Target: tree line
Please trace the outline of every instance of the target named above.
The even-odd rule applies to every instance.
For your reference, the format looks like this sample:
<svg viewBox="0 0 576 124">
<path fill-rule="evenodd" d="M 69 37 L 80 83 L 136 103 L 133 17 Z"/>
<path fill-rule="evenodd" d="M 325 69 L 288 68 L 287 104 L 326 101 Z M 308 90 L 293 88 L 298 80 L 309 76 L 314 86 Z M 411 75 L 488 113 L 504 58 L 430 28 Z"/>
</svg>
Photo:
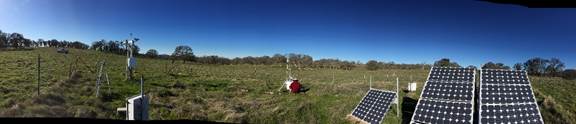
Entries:
<svg viewBox="0 0 576 124">
<path fill-rule="evenodd" d="M 101 39 L 103 40 L 95 41 L 93 42 L 90 48 L 92 50 L 94 50 L 104 52 L 113 53 L 123 55 L 127 53 L 128 49 L 124 41 L 112 40 L 107 40 Z M 133 51 L 135 56 L 140 56 L 139 52 L 140 50 L 140 48 L 135 44 L 132 48 Z M 136 41 L 138 40 L 137 38 Z"/>
<path fill-rule="evenodd" d="M 189 62 L 201 64 L 219 64 L 223 65 L 236 64 L 268 65 L 289 63 L 297 68 L 324 68 L 350 70 L 359 66 L 363 66 L 368 70 L 391 69 L 418 69 L 429 68 L 433 65 L 423 64 L 397 64 L 393 62 L 382 62 L 371 60 L 364 64 L 358 62 L 335 59 L 324 59 L 314 60 L 310 55 L 292 53 L 284 55 L 280 54 L 275 54 L 272 56 L 258 56 L 236 57 L 232 59 L 213 55 L 197 57 L 194 54 L 191 47 L 184 45 L 177 46 L 171 55 L 164 54 L 160 55 L 156 49 L 150 49 L 144 55 L 139 54 L 140 49 L 136 44 L 133 48 L 135 55 L 153 58 L 176 60 L 181 60 L 184 62 Z M 111 40 L 104 40 L 94 41 L 90 46 L 78 41 L 70 41 L 53 39 L 49 40 L 40 39 L 36 40 L 31 40 L 18 33 L 5 33 L 0 30 L 0 50 L 13 49 L 25 49 L 41 47 L 73 48 L 80 49 L 89 49 L 104 52 L 119 54 L 126 54 L 127 48 L 123 41 Z M 576 79 L 576 70 L 572 69 L 565 69 L 564 63 L 557 58 L 545 59 L 538 57 L 530 59 L 523 63 L 516 63 L 511 67 L 502 63 L 488 62 L 482 65 L 482 69 L 503 69 L 526 70 L 529 75 L 557 77 L 563 77 L 569 79 Z M 458 63 L 451 61 L 446 57 L 434 62 L 433 66 L 444 67 L 461 67 Z M 474 66 L 467 66 L 473 68 L 477 68 Z"/>
<path fill-rule="evenodd" d="M 397 64 L 393 62 L 383 62 L 374 60 L 370 60 L 365 64 L 365 68 L 368 70 L 372 70 L 387 69 L 426 69 L 431 67 L 431 65 L 422 63 L 423 64 Z"/>
<path fill-rule="evenodd" d="M 530 75 L 540 76 L 557 77 L 562 77 L 568 79 L 576 79 L 576 70 L 572 69 L 565 69 L 565 65 L 560 59 L 556 58 L 544 59 L 545 58 L 535 57 L 528 60 L 523 63 L 517 63 L 515 64 L 511 67 L 506 65 L 502 63 L 497 63 L 489 62 L 483 65 L 482 69 L 504 69 L 525 70 Z"/>
<path fill-rule="evenodd" d="M 482 65 L 481 69 L 502 69 L 511 70 L 509 69 L 518 70 L 525 70 L 530 75 L 537 76 L 560 77 L 567 79 L 576 79 L 576 69 L 565 69 L 565 65 L 560 59 L 556 58 L 545 59 L 538 57 L 534 57 L 522 63 L 516 63 L 511 67 L 501 63 L 492 62 L 488 62 Z M 442 58 L 434 63 L 434 66 L 443 67 L 462 67 L 458 63 L 450 61 L 450 59 L 446 58 Z M 476 68 L 476 67 L 471 65 L 467 67 Z"/>
<path fill-rule="evenodd" d="M 149 49 L 144 55 L 144 56 L 152 58 L 166 59 L 175 60 L 180 60 L 185 63 L 190 62 L 200 64 L 205 64 L 236 65 L 240 64 L 261 65 L 272 65 L 287 64 L 288 61 L 291 66 L 299 69 L 306 68 L 322 68 L 337 69 L 350 70 L 354 68 L 358 63 L 351 61 L 347 61 L 336 59 L 324 59 L 314 60 L 312 56 L 304 54 L 291 53 L 286 55 L 280 54 L 275 54 L 272 56 L 258 56 L 236 57 L 232 59 L 215 55 L 200 56 L 200 57 L 195 56 L 193 52 L 191 47 L 185 45 L 181 45 L 176 47 L 174 51 L 171 55 L 163 54 L 164 55 L 159 55 L 157 50 L 153 49 Z"/>
<path fill-rule="evenodd" d="M 85 44 L 80 41 L 72 41 L 60 40 L 60 41 L 55 39 L 49 40 L 40 39 L 36 40 L 31 40 L 27 38 L 25 38 L 23 34 L 17 33 L 10 33 L 2 32 L 0 29 L 0 49 L 6 50 L 7 49 L 24 49 L 42 47 L 51 47 L 66 48 L 87 49 L 88 49 L 89 46 Z"/>
</svg>

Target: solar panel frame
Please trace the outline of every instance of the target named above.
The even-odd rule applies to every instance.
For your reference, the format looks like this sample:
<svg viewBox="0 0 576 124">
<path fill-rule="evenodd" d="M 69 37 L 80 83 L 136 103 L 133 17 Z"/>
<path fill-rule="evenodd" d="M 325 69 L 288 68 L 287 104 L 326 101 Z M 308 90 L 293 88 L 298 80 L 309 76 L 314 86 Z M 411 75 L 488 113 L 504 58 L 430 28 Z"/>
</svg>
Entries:
<svg viewBox="0 0 576 124">
<path fill-rule="evenodd" d="M 522 70 L 522 76 L 518 76 L 521 77 L 526 78 L 527 83 L 513 84 L 507 84 L 503 83 L 491 82 L 489 83 L 496 83 L 493 85 L 512 85 L 529 86 L 532 97 L 532 102 L 528 103 L 526 102 L 520 103 L 504 104 L 500 104 L 501 106 L 516 105 L 533 105 L 537 106 L 535 108 L 539 118 L 539 120 L 542 124 L 544 123 L 543 118 L 539 109 L 535 96 L 533 92 L 534 91 L 531 85 L 531 81 L 529 79 L 527 72 L 524 70 Z M 483 122 L 484 105 L 489 106 L 495 106 L 498 104 L 484 104 L 483 100 L 482 99 L 484 91 L 484 86 L 485 80 L 484 82 L 483 77 L 485 77 L 483 72 L 486 70 L 487 71 L 511 71 L 513 70 L 501 69 L 481 69 L 480 72 L 480 90 L 479 95 L 480 99 L 478 100 L 479 104 L 479 108 L 478 121 L 479 124 L 482 124 Z M 495 121 L 491 123 L 497 123 Z M 519 70 L 515 70 L 513 71 L 517 71 Z M 494 117 L 496 117 L 495 114 Z M 489 120 L 487 121 L 492 121 L 490 120 Z"/>
<path fill-rule="evenodd" d="M 383 113 L 382 117 L 376 119 L 380 120 L 377 122 L 380 122 L 385 118 L 386 114 L 390 109 L 391 108 L 391 104 L 395 102 L 394 101 L 395 99 L 396 101 L 398 96 L 396 92 L 395 92 L 384 90 L 372 88 L 370 88 L 370 90 L 364 95 L 359 104 L 357 104 L 355 108 L 352 110 L 351 115 L 359 120 L 364 122 L 367 123 L 372 123 L 364 119 L 368 116 L 369 112 L 364 113 L 363 117 L 361 118 L 355 115 L 354 114 L 354 113 L 360 106 L 366 98 L 370 93 L 372 91 L 378 91 L 386 93 L 389 93 L 393 95 L 392 99 L 387 103 L 389 103 L 385 109 L 385 110 Z M 370 109 L 367 110 L 370 111 Z M 372 101 L 375 102 L 377 101 Z M 396 104 L 398 104 L 397 102 Z"/>
<path fill-rule="evenodd" d="M 473 68 L 469 68 L 451 67 L 431 67 L 426 81 L 424 85 L 418 101 L 416 105 L 415 111 L 414 111 L 410 122 L 411 124 L 418 123 L 430 123 L 430 121 L 421 122 L 417 121 L 415 121 L 416 113 L 419 109 L 421 102 L 426 99 L 423 96 L 425 90 L 426 92 L 426 87 L 431 80 L 431 77 L 435 68 L 446 69 L 448 69 L 455 68 L 467 70 L 465 69 L 471 69 L 472 73 L 471 76 L 472 74 L 471 80 L 457 80 L 462 82 L 469 81 L 470 81 L 472 85 L 472 99 L 465 103 L 469 103 L 471 106 L 470 108 L 471 112 L 469 113 L 468 114 L 470 118 L 470 119 L 466 121 L 471 124 L 473 121 L 475 111 L 474 109 L 475 101 L 474 103 L 475 95 L 475 87 L 476 72 L 477 70 Z M 436 81 L 436 79 L 433 80 Z"/>
</svg>

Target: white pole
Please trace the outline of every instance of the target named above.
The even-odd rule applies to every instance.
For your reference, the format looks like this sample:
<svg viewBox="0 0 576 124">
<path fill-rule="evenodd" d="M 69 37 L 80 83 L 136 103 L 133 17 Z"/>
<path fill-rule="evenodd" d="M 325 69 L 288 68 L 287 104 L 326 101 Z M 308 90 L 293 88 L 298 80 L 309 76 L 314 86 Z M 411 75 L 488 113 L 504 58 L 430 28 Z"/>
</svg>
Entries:
<svg viewBox="0 0 576 124">
<path fill-rule="evenodd" d="M 100 96 L 99 95 L 99 91 L 101 82 L 102 76 L 103 67 L 105 63 L 105 61 L 102 61 L 100 67 L 98 74 L 97 80 L 96 83 L 96 97 Z"/>
<path fill-rule="evenodd" d="M 108 94 L 110 94 L 110 83 L 107 71 L 105 75 L 106 77 L 108 88 Z"/>
<path fill-rule="evenodd" d="M 335 73 L 333 70 L 332 77 L 332 84 L 334 84 L 335 76 L 334 72 Z"/>
<path fill-rule="evenodd" d="M 143 79 L 143 75 L 141 75 L 140 84 L 140 97 L 141 95 L 140 105 L 142 106 L 140 110 L 140 120 L 145 120 L 144 111 L 147 111 L 147 106 L 146 106 L 142 103 L 144 103 L 144 100 L 149 100 L 145 98 L 143 88 L 143 83 L 144 83 Z"/>
<path fill-rule="evenodd" d="M 397 81 L 396 85 L 397 85 L 396 89 L 397 93 L 396 96 L 396 100 L 397 102 L 396 101 L 397 107 L 396 109 L 397 113 L 397 117 L 400 117 L 399 104 L 400 104 L 399 101 L 399 79 L 397 76 Z"/>
<path fill-rule="evenodd" d="M 372 88 L 372 84 L 371 86 L 372 82 L 372 76 L 370 74 L 369 79 L 369 86 L 371 90 Z"/>
<path fill-rule="evenodd" d="M 141 75 L 140 84 L 140 94 L 143 98 L 144 93 L 143 89 L 143 85 L 144 81 L 143 80 L 143 75 Z"/>
</svg>

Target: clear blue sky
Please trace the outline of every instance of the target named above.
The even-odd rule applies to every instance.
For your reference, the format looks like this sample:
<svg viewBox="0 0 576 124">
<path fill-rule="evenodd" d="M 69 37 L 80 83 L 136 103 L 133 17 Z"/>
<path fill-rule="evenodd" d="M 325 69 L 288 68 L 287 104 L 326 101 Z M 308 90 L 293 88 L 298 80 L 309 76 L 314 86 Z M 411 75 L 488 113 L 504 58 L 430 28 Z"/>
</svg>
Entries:
<svg viewBox="0 0 576 124">
<path fill-rule="evenodd" d="M 113 40 L 124 40 L 132 33 L 142 41 L 138 43 L 143 52 L 153 47 L 161 53 L 171 53 L 176 45 L 190 45 L 197 55 L 218 55 L 228 57 L 259 56 L 277 53 L 303 53 L 318 58 L 335 58 L 365 62 L 371 59 L 401 63 L 432 63 L 440 58 L 447 57 L 463 65 L 473 65 L 478 66 L 489 61 L 500 62 L 510 65 L 538 56 L 545 58 L 557 57 L 566 63 L 568 68 L 576 68 L 576 9 L 531 9 L 513 5 L 496 4 L 470 0 L 441 1 L 434 3 L 428 0 L 418 1 L 403 0 L 391 1 L 327 0 L 323 1 L 311 0 L 296 1 L 272 0 L 251 1 L 243 0 L 0 0 L 0 30 L 7 32 L 18 32 L 34 40 L 39 39 L 78 40 L 90 44 L 94 41 L 102 39 Z"/>
</svg>

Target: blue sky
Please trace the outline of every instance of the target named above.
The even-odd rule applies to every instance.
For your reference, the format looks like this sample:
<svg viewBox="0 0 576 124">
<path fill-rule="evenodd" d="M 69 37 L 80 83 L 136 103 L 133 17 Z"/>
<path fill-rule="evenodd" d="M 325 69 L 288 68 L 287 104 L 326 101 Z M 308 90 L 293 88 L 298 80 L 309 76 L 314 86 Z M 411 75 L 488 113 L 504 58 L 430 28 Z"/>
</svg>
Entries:
<svg viewBox="0 0 576 124">
<path fill-rule="evenodd" d="M 382 61 L 393 61 L 397 63 L 431 63 L 441 58 L 447 57 L 463 65 L 473 65 L 478 66 L 489 61 L 500 62 L 510 65 L 536 56 L 546 58 L 556 57 L 565 62 L 568 68 L 576 68 L 576 9 L 533 9 L 512 5 L 504 5 L 468 0 L 441 1 L 437 2 L 402 0 L 398 1 L 354 0 L 262 0 L 258 1 L 250 0 L 0 0 L 0 31 L 23 33 L 27 38 L 38 39 L 78 40 L 89 44 L 94 41 L 102 39 L 113 40 L 122 40 L 128 38 L 130 32 L 142 40 L 138 44 L 143 52 L 154 47 L 161 53 L 170 54 L 177 45 L 190 45 L 197 55 L 214 55 L 234 57 L 272 55 L 276 53 L 303 53 L 318 58 L 335 58 L 365 62 L 372 59 Z"/>
</svg>

